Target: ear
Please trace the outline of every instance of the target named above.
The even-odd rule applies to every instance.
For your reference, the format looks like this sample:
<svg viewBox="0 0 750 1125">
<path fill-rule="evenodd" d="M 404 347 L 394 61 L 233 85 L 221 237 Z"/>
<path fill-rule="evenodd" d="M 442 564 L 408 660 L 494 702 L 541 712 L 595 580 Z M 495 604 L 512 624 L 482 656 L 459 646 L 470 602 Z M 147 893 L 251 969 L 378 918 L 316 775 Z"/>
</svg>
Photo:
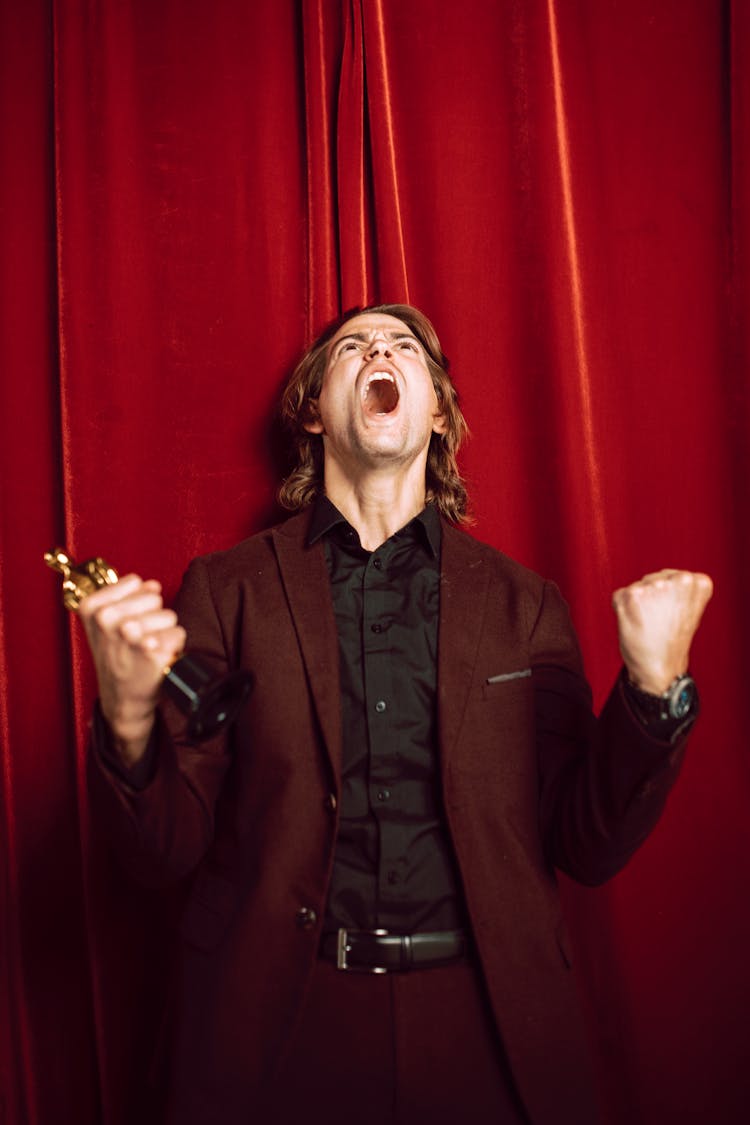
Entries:
<svg viewBox="0 0 750 1125">
<path fill-rule="evenodd" d="M 321 434 L 325 431 L 319 415 L 318 404 L 318 399 L 310 399 L 308 402 L 308 419 L 303 423 L 303 427 L 307 432 L 315 434 Z"/>
<path fill-rule="evenodd" d="M 432 431 L 437 434 L 441 435 L 447 432 L 448 426 L 448 422 L 445 413 L 440 413 L 433 416 L 433 422 Z"/>
</svg>

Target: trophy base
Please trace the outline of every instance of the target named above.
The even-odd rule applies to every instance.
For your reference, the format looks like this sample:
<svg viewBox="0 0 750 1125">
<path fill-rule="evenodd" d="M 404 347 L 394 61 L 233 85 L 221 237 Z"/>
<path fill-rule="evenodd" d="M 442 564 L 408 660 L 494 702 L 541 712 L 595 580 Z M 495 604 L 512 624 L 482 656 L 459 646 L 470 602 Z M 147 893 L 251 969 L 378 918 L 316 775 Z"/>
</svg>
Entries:
<svg viewBox="0 0 750 1125">
<path fill-rule="evenodd" d="M 213 736 L 226 724 L 231 724 L 247 700 L 252 686 L 252 678 L 249 672 L 239 670 L 223 677 L 217 677 L 200 659 L 186 653 L 178 659 L 165 675 L 162 689 L 165 693 L 187 717 L 187 736 L 191 742 L 205 741 Z"/>
</svg>

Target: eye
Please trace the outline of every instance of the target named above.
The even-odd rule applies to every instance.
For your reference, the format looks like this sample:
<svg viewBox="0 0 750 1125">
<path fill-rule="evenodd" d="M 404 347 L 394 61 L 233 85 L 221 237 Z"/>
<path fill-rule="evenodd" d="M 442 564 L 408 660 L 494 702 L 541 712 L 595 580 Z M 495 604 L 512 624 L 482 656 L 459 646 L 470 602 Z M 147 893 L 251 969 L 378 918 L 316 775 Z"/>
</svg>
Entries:
<svg viewBox="0 0 750 1125">
<path fill-rule="evenodd" d="M 401 341 L 400 341 L 398 346 L 402 350 L 407 350 L 417 352 L 418 348 L 416 342 L 412 340 L 406 339 Z"/>
<path fill-rule="evenodd" d="M 354 341 L 350 340 L 344 342 L 341 346 L 339 350 L 340 354 L 347 351 L 356 351 L 358 348 L 358 344 Z"/>
</svg>

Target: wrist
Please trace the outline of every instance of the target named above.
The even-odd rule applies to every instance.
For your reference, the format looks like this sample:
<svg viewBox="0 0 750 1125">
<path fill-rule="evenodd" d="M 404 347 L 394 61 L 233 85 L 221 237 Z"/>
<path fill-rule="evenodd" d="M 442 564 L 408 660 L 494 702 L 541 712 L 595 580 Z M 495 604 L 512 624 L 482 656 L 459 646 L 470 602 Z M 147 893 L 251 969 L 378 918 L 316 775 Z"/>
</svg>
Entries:
<svg viewBox="0 0 750 1125">
<path fill-rule="evenodd" d="M 634 683 L 626 667 L 623 679 L 626 696 L 634 706 L 642 720 L 647 724 L 664 722 L 681 724 L 696 718 L 699 708 L 699 702 L 697 690 L 694 680 L 686 673 L 674 676 L 665 689 L 660 691 L 652 691 Z"/>
<path fill-rule="evenodd" d="M 153 730 L 155 719 L 155 706 L 139 705 L 121 706 L 114 708 L 107 707 L 105 700 L 101 700 L 101 710 L 111 732 L 113 746 L 121 759 L 127 766 L 132 766 L 141 759 L 147 747 Z"/>
<path fill-rule="evenodd" d="M 147 730 L 142 730 L 137 733 L 128 732 L 124 734 L 112 728 L 112 739 L 115 750 L 125 766 L 131 768 L 138 764 L 144 756 L 149 745 L 153 726 L 153 721 Z"/>
<path fill-rule="evenodd" d="M 680 676 L 687 674 L 685 666 L 679 668 L 673 667 L 649 668 L 625 663 L 626 680 L 633 688 L 649 695 L 659 696 L 665 693 Z"/>
</svg>

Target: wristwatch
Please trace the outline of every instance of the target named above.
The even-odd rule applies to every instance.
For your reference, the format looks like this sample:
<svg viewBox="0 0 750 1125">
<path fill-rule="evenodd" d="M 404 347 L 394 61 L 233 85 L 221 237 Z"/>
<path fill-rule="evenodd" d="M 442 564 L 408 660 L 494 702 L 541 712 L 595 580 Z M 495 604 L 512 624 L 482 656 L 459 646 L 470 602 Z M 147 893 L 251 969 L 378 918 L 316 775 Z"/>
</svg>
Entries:
<svg viewBox="0 0 750 1125">
<path fill-rule="evenodd" d="M 686 674 L 676 676 L 662 695 L 645 692 L 626 679 L 627 689 L 646 721 L 661 720 L 671 720 L 681 723 L 697 715 L 699 702 L 696 684 L 691 675 Z"/>
</svg>

